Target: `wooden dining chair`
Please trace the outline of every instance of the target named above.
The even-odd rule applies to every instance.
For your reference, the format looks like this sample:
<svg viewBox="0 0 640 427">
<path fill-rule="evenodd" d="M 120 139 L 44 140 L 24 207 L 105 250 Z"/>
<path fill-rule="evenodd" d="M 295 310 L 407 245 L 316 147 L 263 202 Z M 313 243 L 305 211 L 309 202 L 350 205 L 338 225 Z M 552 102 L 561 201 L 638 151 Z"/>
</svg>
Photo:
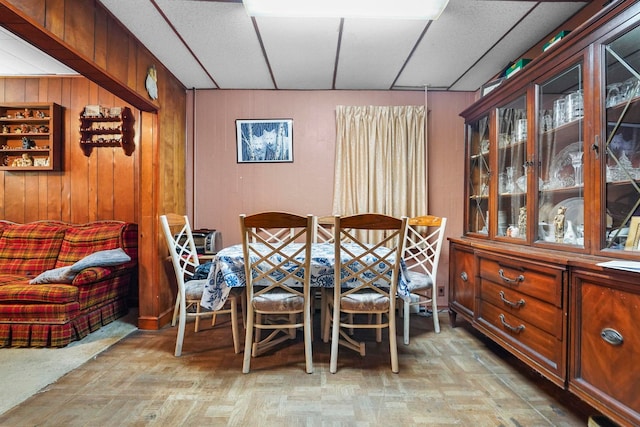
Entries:
<svg viewBox="0 0 640 427">
<path fill-rule="evenodd" d="M 247 314 L 245 348 L 242 372 L 247 374 L 250 370 L 250 359 L 287 340 L 295 338 L 296 329 L 303 328 L 306 372 L 313 373 L 312 348 L 312 326 L 310 308 L 310 270 L 313 216 L 309 215 L 305 217 L 281 212 L 265 212 L 252 215 L 240 215 L 240 220 L 245 268 L 247 299 Z M 283 233 L 288 236 L 274 242 L 267 236 L 277 233 L 277 229 L 294 230 L 292 234 Z M 261 331 L 271 331 L 264 339 L 261 335 Z"/>
<path fill-rule="evenodd" d="M 238 321 L 237 316 L 237 301 L 240 297 L 237 292 L 231 292 L 223 309 L 214 311 L 202 311 L 200 304 L 206 279 L 198 280 L 192 280 L 196 269 L 200 264 L 188 217 L 173 213 L 160 216 L 160 221 L 171 258 L 178 288 L 172 322 L 173 327 L 178 320 L 178 331 L 174 356 L 181 356 L 187 318 L 195 318 L 195 332 L 199 331 L 201 317 L 213 317 L 212 326 L 215 321 L 215 314 L 230 314 L 234 349 L 235 353 L 239 353 Z"/>
<path fill-rule="evenodd" d="M 436 296 L 435 292 L 438 266 L 447 222 L 447 218 L 428 215 L 416 217 L 409 219 L 403 255 L 408 273 L 408 287 L 412 297 L 412 301 L 404 300 L 402 313 L 403 317 L 403 337 L 405 346 L 409 344 L 410 311 L 411 306 L 424 306 L 426 311 L 430 305 L 435 333 L 440 333 Z"/>
<path fill-rule="evenodd" d="M 382 341 L 382 329 L 388 329 L 392 372 L 398 373 L 398 364 L 395 313 L 397 284 L 408 218 L 396 218 L 380 214 L 361 214 L 345 217 L 336 216 L 334 234 L 335 256 L 334 287 L 333 294 L 328 297 L 328 303 L 331 311 L 325 322 L 325 337 L 331 326 L 331 344 L 330 373 L 337 372 L 338 350 L 340 344 L 365 356 L 365 343 L 356 341 L 348 332 L 353 329 L 376 329 L 376 342 Z M 376 321 L 370 322 L 371 315 L 375 315 Z M 366 241 L 358 236 L 367 234 Z"/>
</svg>

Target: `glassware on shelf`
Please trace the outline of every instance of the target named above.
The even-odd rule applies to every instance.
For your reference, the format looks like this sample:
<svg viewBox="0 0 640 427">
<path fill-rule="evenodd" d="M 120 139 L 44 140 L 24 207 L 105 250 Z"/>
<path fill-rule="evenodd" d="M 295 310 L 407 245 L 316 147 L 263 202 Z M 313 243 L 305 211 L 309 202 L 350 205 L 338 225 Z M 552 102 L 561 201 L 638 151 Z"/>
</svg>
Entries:
<svg viewBox="0 0 640 427">
<path fill-rule="evenodd" d="M 526 142 L 527 138 L 527 119 L 519 119 L 516 123 L 516 132 L 515 141 L 518 142 Z"/>
<path fill-rule="evenodd" d="M 583 152 L 581 151 L 579 152 L 570 152 L 569 155 L 571 159 L 571 164 L 574 170 L 574 186 L 582 186 L 582 164 Z"/>
<path fill-rule="evenodd" d="M 556 128 L 562 126 L 565 122 L 565 98 L 559 98 L 554 101 L 553 106 L 553 127 Z"/>
<path fill-rule="evenodd" d="M 511 166 L 507 167 L 506 168 L 506 177 L 507 179 L 505 187 L 505 192 L 508 193 L 513 193 L 515 190 L 515 167 Z"/>
<path fill-rule="evenodd" d="M 583 117 L 583 101 L 582 90 L 577 90 L 565 96 L 565 122 L 568 123 Z"/>
</svg>

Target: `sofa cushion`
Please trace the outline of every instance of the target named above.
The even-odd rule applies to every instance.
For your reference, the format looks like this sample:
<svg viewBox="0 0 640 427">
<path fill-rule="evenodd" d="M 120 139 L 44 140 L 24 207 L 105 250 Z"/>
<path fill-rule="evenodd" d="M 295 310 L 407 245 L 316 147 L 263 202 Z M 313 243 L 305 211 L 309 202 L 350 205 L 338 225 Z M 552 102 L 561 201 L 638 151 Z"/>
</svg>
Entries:
<svg viewBox="0 0 640 427">
<path fill-rule="evenodd" d="M 122 247 L 122 231 L 126 223 L 118 221 L 100 221 L 82 225 L 70 226 L 66 231 L 55 266 L 57 268 L 71 265 L 91 254 L 98 251 L 114 249 Z"/>
<path fill-rule="evenodd" d="M 65 233 L 65 227 L 41 222 L 6 225 L 0 237 L 0 272 L 10 274 L 22 275 L 32 277 L 44 271 L 55 267 Z"/>
<path fill-rule="evenodd" d="M 0 286 L 0 303 L 4 304 L 14 302 L 18 305 L 23 305 L 27 306 L 33 303 L 49 303 L 62 304 L 70 302 L 78 301 L 78 295 L 79 291 L 77 286 L 66 284 L 43 284 L 29 285 L 26 280 L 22 283 L 17 282 Z"/>
</svg>

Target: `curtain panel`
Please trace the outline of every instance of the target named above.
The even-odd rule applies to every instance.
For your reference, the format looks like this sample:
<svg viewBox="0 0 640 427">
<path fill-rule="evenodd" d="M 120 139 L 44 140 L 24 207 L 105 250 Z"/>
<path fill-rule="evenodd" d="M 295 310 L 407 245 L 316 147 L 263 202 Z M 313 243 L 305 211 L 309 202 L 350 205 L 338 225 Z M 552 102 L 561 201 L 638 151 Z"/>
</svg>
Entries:
<svg viewBox="0 0 640 427">
<path fill-rule="evenodd" d="M 405 215 L 410 217 L 427 214 L 426 151 L 426 118 L 424 106 L 338 106 L 336 110 L 337 128 L 333 214 L 348 215 L 363 213 L 380 213 L 396 217 Z"/>
</svg>

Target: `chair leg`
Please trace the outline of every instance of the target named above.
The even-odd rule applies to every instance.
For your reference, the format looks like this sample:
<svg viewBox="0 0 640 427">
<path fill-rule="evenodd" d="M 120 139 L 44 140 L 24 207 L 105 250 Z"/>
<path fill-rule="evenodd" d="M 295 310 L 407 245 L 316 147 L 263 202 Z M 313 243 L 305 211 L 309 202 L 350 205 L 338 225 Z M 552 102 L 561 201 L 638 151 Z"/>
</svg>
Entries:
<svg viewBox="0 0 640 427">
<path fill-rule="evenodd" d="M 232 331 L 234 350 L 235 353 L 238 354 L 240 350 L 239 347 L 238 324 L 237 303 L 237 299 L 233 298 L 230 303 L 231 307 L 231 313 Z M 215 320 L 215 314 L 214 317 Z"/>
<path fill-rule="evenodd" d="M 330 362 L 330 373 L 337 373 L 337 364 L 339 341 L 340 317 L 340 308 L 339 304 L 333 304 L 333 316 L 332 334 Z"/>
<path fill-rule="evenodd" d="M 376 342 L 380 343 L 381 341 L 382 343 L 382 330 L 379 326 L 376 330 Z M 376 324 L 379 325 L 382 323 L 382 313 L 376 313 Z M 395 314 L 394 312 L 394 316 L 395 318 Z"/>
<path fill-rule="evenodd" d="M 217 316 L 217 315 L 214 311 L 214 314 L 212 316 L 212 321 L 211 326 L 214 327 L 216 322 Z"/>
<path fill-rule="evenodd" d="M 180 292 L 178 292 L 176 299 L 173 316 L 171 326 L 172 324 L 172 327 L 176 325 L 177 318 L 179 313 L 180 305 Z"/>
<path fill-rule="evenodd" d="M 391 363 L 392 373 L 399 373 L 398 355 L 397 350 L 397 340 L 395 330 L 396 332 L 395 316 L 389 311 L 389 337 L 390 347 Z"/>
<path fill-rule="evenodd" d="M 196 303 L 196 308 L 195 327 L 195 332 L 199 332 L 200 321 L 201 307 L 199 303 Z"/>
<path fill-rule="evenodd" d="M 431 303 L 432 309 L 432 313 L 433 317 L 434 329 L 435 333 L 440 333 L 440 328 L 438 314 L 437 304 L 434 289 L 432 289 L 432 300 L 431 298 L 432 304 Z"/>
<path fill-rule="evenodd" d="M 177 334 L 176 345 L 174 355 L 177 357 L 181 356 L 183 342 L 185 333 L 186 321 L 186 306 L 184 301 L 180 301 L 180 309 L 178 323 L 178 330 Z"/>
<path fill-rule="evenodd" d="M 322 338 L 324 343 L 328 343 L 329 341 L 329 337 L 331 329 L 331 321 L 332 317 L 330 312 L 331 308 L 327 300 L 327 304 L 325 308 L 326 312 L 324 318 L 323 329 Z"/>
<path fill-rule="evenodd" d="M 409 345 L 409 340 L 410 340 L 409 336 L 410 322 L 410 303 L 407 301 L 403 301 L 403 310 L 401 311 L 403 314 L 403 337 L 404 345 Z"/>
<path fill-rule="evenodd" d="M 306 306 L 305 312 L 303 314 L 304 318 L 303 319 L 304 328 L 303 326 L 304 335 L 305 347 L 305 352 L 306 372 L 310 374 L 313 373 L 312 348 L 312 332 L 313 324 L 310 312 L 310 302 L 308 296 L 305 302 Z"/>
<path fill-rule="evenodd" d="M 249 309 L 247 313 L 247 318 L 245 338 L 244 351 L 244 355 L 242 373 L 249 373 L 250 369 L 250 362 L 252 349 L 253 337 L 254 313 L 253 309 Z"/>
</svg>

